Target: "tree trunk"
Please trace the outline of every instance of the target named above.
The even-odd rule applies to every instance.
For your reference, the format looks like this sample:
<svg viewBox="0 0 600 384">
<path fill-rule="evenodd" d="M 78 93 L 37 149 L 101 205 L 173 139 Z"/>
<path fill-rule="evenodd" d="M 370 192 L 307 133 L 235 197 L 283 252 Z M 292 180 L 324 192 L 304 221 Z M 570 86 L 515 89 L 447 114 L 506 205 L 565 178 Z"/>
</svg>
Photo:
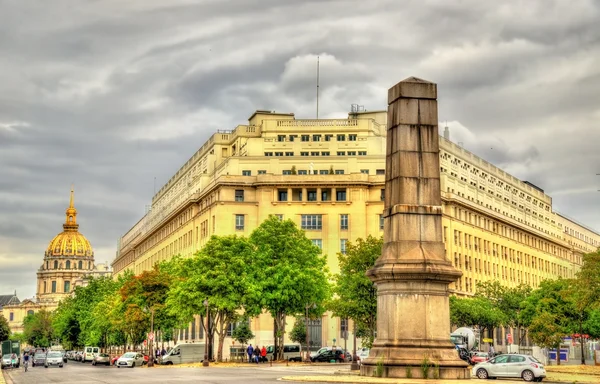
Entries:
<svg viewBox="0 0 600 384">
<path fill-rule="evenodd" d="M 561 366 L 560 365 L 560 344 L 559 344 L 556 349 L 557 351 L 557 365 Z"/>
</svg>

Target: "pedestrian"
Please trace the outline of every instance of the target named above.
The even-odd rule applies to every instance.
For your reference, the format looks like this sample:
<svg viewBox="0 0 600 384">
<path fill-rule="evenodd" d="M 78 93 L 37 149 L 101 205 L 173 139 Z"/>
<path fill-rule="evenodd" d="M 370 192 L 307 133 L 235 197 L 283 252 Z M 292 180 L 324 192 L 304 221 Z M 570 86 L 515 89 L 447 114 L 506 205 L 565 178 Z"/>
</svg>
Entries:
<svg viewBox="0 0 600 384">
<path fill-rule="evenodd" d="M 249 346 L 247 348 L 248 359 L 249 363 L 252 363 L 252 360 L 254 349 L 252 346 L 252 344 L 249 344 Z"/>
<path fill-rule="evenodd" d="M 12 368 L 15 368 L 17 365 L 17 355 L 14 353 L 12 353 L 11 358 L 11 362 Z"/>
<path fill-rule="evenodd" d="M 163 345 L 161 352 L 161 356 L 165 356 L 167 353 L 167 352 L 164 347 Z"/>
<path fill-rule="evenodd" d="M 257 365 L 259 363 L 261 352 L 260 347 L 257 345 L 253 352 L 254 357 L 254 361 Z"/>
<path fill-rule="evenodd" d="M 25 353 L 23 357 L 24 365 L 24 369 L 26 373 L 28 369 L 29 358 L 29 354 L 27 353 Z"/>
<path fill-rule="evenodd" d="M 490 345 L 490 347 L 488 355 L 490 359 L 494 357 L 495 355 L 495 351 L 493 345 Z"/>
<path fill-rule="evenodd" d="M 267 356 L 266 358 L 267 352 L 267 351 L 264 345 L 263 346 L 261 350 L 261 360 L 266 363 L 267 361 Z"/>
</svg>

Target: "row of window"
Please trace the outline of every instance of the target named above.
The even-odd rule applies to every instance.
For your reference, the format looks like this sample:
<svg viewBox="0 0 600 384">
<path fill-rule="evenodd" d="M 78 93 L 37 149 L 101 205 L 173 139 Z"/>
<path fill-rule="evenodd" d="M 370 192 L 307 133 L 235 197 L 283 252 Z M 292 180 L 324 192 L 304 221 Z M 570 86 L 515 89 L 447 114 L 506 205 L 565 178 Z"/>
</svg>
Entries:
<svg viewBox="0 0 600 384">
<path fill-rule="evenodd" d="M 330 156 L 332 152 L 328 151 L 301 151 L 299 155 L 303 157 L 312 156 Z M 367 151 L 337 151 L 337 156 L 367 156 Z M 294 152 L 284 152 L 278 151 L 272 152 L 268 151 L 264 152 L 264 156 L 268 157 L 272 157 L 295 156 Z"/>
<path fill-rule="evenodd" d="M 306 230 L 322 230 L 322 226 L 323 220 L 322 215 L 318 214 L 308 214 L 306 215 L 301 215 L 301 229 Z M 241 214 L 235 214 L 235 230 L 245 230 L 245 215 Z M 339 220 L 340 230 L 349 230 L 349 214 L 339 214 Z M 378 215 L 379 219 L 379 229 L 383 231 L 383 223 L 384 219 L 382 214 Z M 283 215 L 275 215 L 281 220 L 283 220 Z M 344 245 L 343 249 L 345 249 L 345 241 Z"/>
<path fill-rule="evenodd" d="M 79 260 L 77 264 L 74 263 L 72 267 L 71 262 L 72 261 L 68 260 L 67 260 L 64 265 L 64 269 L 83 269 L 83 261 Z M 57 270 L 58 269 L 63 269 L 63 264 L 61 263 L 59 264 L 58 260 L 54 260 L 53 265 L 53 269 Z M 45 269 L 48 270 L 49 269 L 50 261 L 47 260 L 45 265 Z M 88 261 L 87 266 L 88 269 L 91 269 L 91 263 L 92 262 Z"/>
<path fill-rule="evenodd" d="M 333 134 L 324 134 L 326 135 L 319 134 L 307 135 L 309 134 L 300 135 L 300 141 L 305 142 L 313 141 L 314 142 L 320 142 L 322 138 L 325 142 L 333 141 L 334 136 L 337 141 L 346 141 L 346 137 L 350 141 L 357 141 L 358 137 L 357 134 L 348 134 L 350 135 L 340 134 L 335 135 Z M 294 142 L 298 137 L 298 135 L 277 135 L 277 142 L 283 142 L 287 141 Z"/>
<path fill-rule="evenodd" d="M 63 286 L 63 293 L 69 293 L 70 291 L 71 286 L 70 285 L 70 281 L 64 281 Z M 51 281 L 51 293 L 57 293 L 57 282 L 55 281 Z M 49 293 L 48 290 L 47 283 L 45 280 L 43 283 L 43 292 L 45 293 Z"/>
</svg>

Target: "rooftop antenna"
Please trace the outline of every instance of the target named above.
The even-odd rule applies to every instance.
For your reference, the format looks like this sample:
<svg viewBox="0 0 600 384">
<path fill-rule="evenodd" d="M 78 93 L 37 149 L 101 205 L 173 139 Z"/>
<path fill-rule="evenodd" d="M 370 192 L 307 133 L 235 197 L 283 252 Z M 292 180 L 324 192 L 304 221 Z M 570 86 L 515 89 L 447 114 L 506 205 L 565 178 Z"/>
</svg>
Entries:
<svg viewBox="0 0 600 384">
<path fill-rule="evenodd" d="M 317 74 L 316 93 L 316 118 L 319 119 L 319 69 L 320 63 L 319 56 L 317 56 Z"/>
</svg>

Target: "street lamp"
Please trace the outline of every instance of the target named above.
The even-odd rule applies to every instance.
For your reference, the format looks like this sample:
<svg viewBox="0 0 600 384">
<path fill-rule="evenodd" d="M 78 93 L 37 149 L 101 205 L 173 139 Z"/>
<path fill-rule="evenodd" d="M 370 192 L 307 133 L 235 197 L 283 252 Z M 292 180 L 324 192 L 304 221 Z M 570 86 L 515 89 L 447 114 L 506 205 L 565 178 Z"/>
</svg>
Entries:
<svg viewBox="0 0 600 384">
<path fill-rule="evenodd" d="M 309 346 L 309 339 L 308 320 L 309 322 L 308 310 L 311 308 L 316 309 L 316 304 L 312 303 L 314 304 L 309 304 L 305 306 L 306 313 L 305 322 L 305 326 L 306 330 L 305 331 L 306 335 L 305 339 L 306 345 L 306 356 L 305 361 L 308 362 L 310 361 Z"/>
<path fill-rule="evenodd" d="M 148 363 L 148 367 L 153 367 L 155 354 L 153 349 L 154 331 L 153 327 L 154 325 L 154 309 L 152 306 L 151 311 L 151 331 L 149 337 L 148 336 L 149 342 L 149 353 L 148 358 L 149 356 Z"/>
<path fill-rule="evenodd" d="M 205 352 L 203 362 L 203 366 L 205 367 L 209 366 L 208 355 L 208 338 L 209 318 L 208 320 L 209 313 L 208 300 L 204 300 L 203 304 L 206 308 L 206 316 L 205 337 Z"/>
<path fill-rule="evenodd" d="M 354 319 L 353 321 L 353 353 L 351 365 L 351 370 L 359 370 L 360 368 L 357 362 L 356 345 L 356 323 Z"/>
</svg>

